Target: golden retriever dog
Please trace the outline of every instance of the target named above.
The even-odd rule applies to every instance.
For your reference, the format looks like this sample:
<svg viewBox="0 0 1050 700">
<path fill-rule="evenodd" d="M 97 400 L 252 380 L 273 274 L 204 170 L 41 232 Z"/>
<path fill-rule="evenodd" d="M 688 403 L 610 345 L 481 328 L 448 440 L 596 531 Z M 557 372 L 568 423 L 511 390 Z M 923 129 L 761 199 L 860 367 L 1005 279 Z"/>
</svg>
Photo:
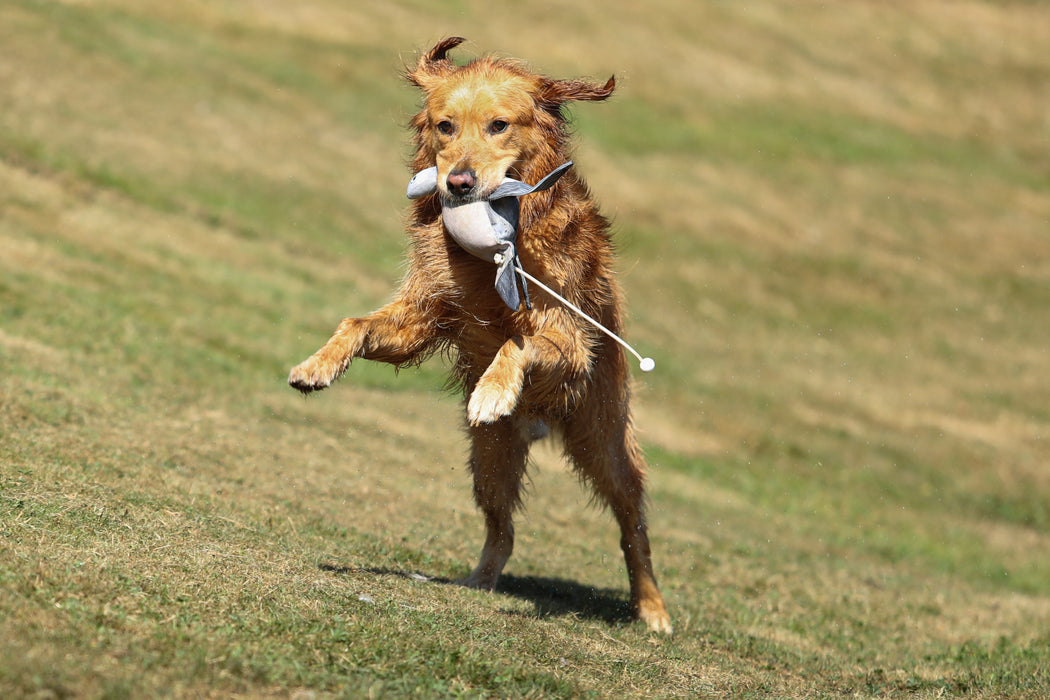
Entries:
<svg viewBox="0 0 1050 700">
<path fill-rule="evenodd" d="M 563 440 L 565 452 L 579 477 L 593 488 L 597 501 L 609 507 L 619 524 L 634 612 L 652 631 L 671 633 L 671 621 L 653 573 L 645 516 L 644 478 L 647 467 L 634 436 L 629 404 L 629 366 L 622 348 L 545 291 L 532 288 L 530 303 L 511 310 L 492 287 L 496 266 L 466 251 L 452 238 L 443 220 L 443 207 L 485 199 L 508 178 L 534 184 L 569 159 L 569 137 L 563 106 L 570 101 L 604 101 L 614 91 L 615 81 L 557 80 L 533 73 L 517 61 L 483 56 L 459 67 L 446 54 L 465 40 L 451 37 L 437 44 L 405 72 L 408 80 L 422 91 L 423 109 L 411 119 L 416 147 L 412 172 L 436 167 L 436 191 L 414 201 L 408 226 L 411 243 L 408 271 L 392 302 L 363 318 L 346 318 L 320 350 L 290 371 L 289 384 L 305 393 L 329 387 L 357 357 L 402 366 L 417 364 L 437 351 L 447 354 L 453 366 L 452 382 L 464 391 L 475 499 L 488 529 L 478 565 L 461 584 L 493 590 L 514 547 L 513 513 L 520 504 L 530 442 L 552 429 Z M 622 328 L 623 299 L 615 277 L 610 228 L 576 169 L 571 169 L 552 187 L 521 198 L 515 248 L 522 268 L 617 334 Z"/>
</svg>

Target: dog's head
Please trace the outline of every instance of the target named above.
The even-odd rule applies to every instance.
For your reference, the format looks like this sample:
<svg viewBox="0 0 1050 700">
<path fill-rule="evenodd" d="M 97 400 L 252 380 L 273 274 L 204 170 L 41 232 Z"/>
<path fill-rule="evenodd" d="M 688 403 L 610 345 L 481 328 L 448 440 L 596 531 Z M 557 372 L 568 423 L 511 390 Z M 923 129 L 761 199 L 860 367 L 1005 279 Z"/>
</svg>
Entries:
<svg viewBox="0 0 1050 700">
<path fill-rule="evenodd" d="M 603 85 L 580 80 L 556 80 L 532 73 L 516 62 L 505 59 L 480 58 L 458 67 L 446 55 L 465 39 L 454 37 L 443 40 L 420 58 L 415 68 L 406 71 L 406 78 L 424 92 L 424 108 L 411 120 L 416 132 L 417 155 L 414 165 L 417 169 L 437 165 L 439 192 L 446 198 L 464 200 L 484 198 L 498 187 L 507 175 L 532 183 L 565 160 L 565 120 L 561 106 L 571 100 L 604 100 L 614 91 L 615 79 L 611 78 Z"/>
</svg>

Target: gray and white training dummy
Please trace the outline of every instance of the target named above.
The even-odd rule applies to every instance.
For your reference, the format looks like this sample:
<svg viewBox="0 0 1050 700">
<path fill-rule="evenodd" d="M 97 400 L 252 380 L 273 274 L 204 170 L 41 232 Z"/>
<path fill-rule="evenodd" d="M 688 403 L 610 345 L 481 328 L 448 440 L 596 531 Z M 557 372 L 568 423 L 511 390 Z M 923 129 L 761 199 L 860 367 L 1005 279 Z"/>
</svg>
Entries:
<svg viewBox="0 0 1050 700">
<path fill-rule="evenodd" d="M 511 310 L 517 311 L 521 305 L 516 272 L 522 274 L 521 285 L 526 308 L 531 309 L 526 279 L 530 280 L 618 342 L 638 359 L 643 372 L 649 372 L 656 366 L 652 358 L 642 356 L 624 340 L 528 273 L 522 267 L 515 248 L 520 210 L 519 197 L 550 188 L 573 164 L 571 160 L 554 169 L 534 186 L 508 177 L 486 198 L 458 200 L 441 197 L 442 217 L 446 230 L 461 247 L 477 257 L 497 265 L 495 290 Z M 418 171 L 408 183 L 406 195 L 413 200 L 437 192 L 437 166 Z"/>
<path fill-rule="evenodd" d="M 460 246 L 477 257 L 497 265 L 495 290 L 511 310 L 517 310 L 521 304 L 515 268 L 520 266 L 514 244 L 516 239 L 519 220 L 519 197 L 550 188 L 574 164 L 570 161 L 556 168 L 533 186 L 508 177 L 485 199 L 458 200 L 441 197 L 442 215 L 445 227 Z M 417 172 L 408 184 L 407 195 L 409 199 L 417 199 L 437 191 L 437 166 Z M 531 308 L 524 278 L 522 284 L 527 308 Z"/>
</svg>

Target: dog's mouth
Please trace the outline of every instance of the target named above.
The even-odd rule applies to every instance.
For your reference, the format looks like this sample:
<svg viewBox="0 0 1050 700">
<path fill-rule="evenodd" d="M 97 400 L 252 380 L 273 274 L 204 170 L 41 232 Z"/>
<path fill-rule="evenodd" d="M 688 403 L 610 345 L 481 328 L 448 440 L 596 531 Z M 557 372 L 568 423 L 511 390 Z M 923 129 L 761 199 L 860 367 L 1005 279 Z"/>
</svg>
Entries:
<svg viewBox="0 0 1050 700">
<path fill-rule="evenodd" d="M 445 201 L 458 205 L 488 200 L 491 196 L 504 182 L 507 177 L 515 177 L 509 170 L 494 177 L 490 173 L 483 176 L 472 170 L 450 171 L 445 177 L 439 177 L 439 193 Z"/>
<path fill-rule="evenodd" d="M 468 193 L 458 194 L 443 188 L 440 193 L 442 199 L 448 203 L 455 206 L 467 204 L 482 201 L 486 201 L 493 190 L 489 190 L 487 193 L 475 191 Z"/>
</svg>

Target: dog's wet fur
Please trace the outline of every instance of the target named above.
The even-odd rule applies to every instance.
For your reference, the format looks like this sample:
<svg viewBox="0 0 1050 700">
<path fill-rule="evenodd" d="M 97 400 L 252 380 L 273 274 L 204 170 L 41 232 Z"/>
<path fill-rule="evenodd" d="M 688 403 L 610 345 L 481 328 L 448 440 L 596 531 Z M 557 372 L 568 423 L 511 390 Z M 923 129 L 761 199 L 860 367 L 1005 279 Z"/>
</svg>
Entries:
<svg viewBox="0 0 1050 700">
<path fill-rule="evenodd" d="M 509 309 L 493 289 L 496 266 L 461 249 L 443 227 L 440 198 L 467 200 L 487 197 L 507 176 L 532 184 L 569 159 L 569 138 L 563 106 L 570 101 L 602 101 L 612 94 L 616 81 L 556 80 L 534 73 L 518 61 L 483 56 L 458 67 L 447 56 L 463 39 L 451 37 L 438 43 L 405 72 L 408 80 L 423 92 L 423 109 L 411 119 L 416 147 L 412 173 L 437 165 L 439 192 L 414 202 L 408 228 L 412 243 L 407 274 L 393 301 L 364 318 L 345 318 L 326 344 L 290 372 L 289 383 L 304 393 L 324 389 L 343 374 L 355 357 L 405 366 L 418 363 L 435 352 L 445 352 L 453 362 L 452 382 L 464 391 L 475 499 L 484 516 L 487 534 L 478 565 L 461 584 L 493 590 L 513 549 L 513 513 L 520 504 L 530 442 L 549 425 L 560 438 L 577 474 L 593 488 L 597 500 L 609 508 L 619 523 L 634 612 L 652 631 L 671 633 L 671 622 L 653 573 L 645 518 L 644 461 L 632 429 L 628 364 L 622 348 L 540 289 L 531 291 L 532 308 Z M 622 331 L 623 298 L 615 278 L 609 225 L 574 167 L 552 189 L 522 197 L 517 247 L 523 268 L 617 334 Z"/>
</svg>

